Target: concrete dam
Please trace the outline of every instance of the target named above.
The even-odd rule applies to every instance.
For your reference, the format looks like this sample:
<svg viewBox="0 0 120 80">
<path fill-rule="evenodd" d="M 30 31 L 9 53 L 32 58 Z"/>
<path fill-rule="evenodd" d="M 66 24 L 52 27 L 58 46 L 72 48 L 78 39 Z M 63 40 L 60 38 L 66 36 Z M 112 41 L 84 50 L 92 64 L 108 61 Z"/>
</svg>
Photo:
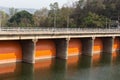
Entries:
<svg viewBox="0 0 120 80">
<path fill-rule="evenodd" d="M 103 54 L 113 54 L 113 52 L 118 51 L 120 50 L 120 30 L 118 29 L 92 29 L 70 28 L 2 28 L 0 32 L 0 64 L 4 63 L 19 62 L 35 63 L 38 60 L 42 60 L 54 58 L 67 59 L 71 56 L 75 56 L 84 55 L 91 56 Z"/>
</svg>

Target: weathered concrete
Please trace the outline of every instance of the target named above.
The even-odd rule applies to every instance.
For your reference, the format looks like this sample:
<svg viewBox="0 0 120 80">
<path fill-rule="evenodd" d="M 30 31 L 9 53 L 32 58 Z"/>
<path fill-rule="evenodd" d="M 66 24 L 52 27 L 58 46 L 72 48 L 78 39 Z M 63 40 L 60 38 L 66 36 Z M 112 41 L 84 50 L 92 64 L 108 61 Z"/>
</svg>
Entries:
<svg viewBox="0 0 120 80">
<path fill-rule="evenodd" d="M 86 38 L 82 39 L 82 54 L 84 55 L 93 56 L 93 52 L 94 40 L 96 38 Z"/>
<path fill-rule="evenodd" d="M 22 52 L 23 62 L 31 63 L 35 63 L 35 52 L 36 42 L 38 41 L 34 40 L 24 40 L 22 41 L 21 42 L 22 48 Z"/>
<path fill-rule="evenodd" d="M 113 51 L 114 39 L 116 37 L 106 37 L 108 38 L 103 38 L 103 53 L 107 53 L 111 54 Z"/>
<path fill-rule="evenodd" d="M 82 41 L 82 54 L 90 56 L 94 56 L 92 55 L 99 52 L 93 52 L 94 41 L 95 37 L 99 37 L 103 38 L 103 52 L 108 53 L 112 53 L 114 51 L 113 48 L 114 41 L 114 37 L 120 37 L 120 29 L 88 29 L 82 28 L 84 29 L 76 28 L 44 28 L 28 28 L 24 29 L 20 28 L 12 28 L 12 29 L 8 27 L 9 28 L 1 28 L 0 35 L 0 40 L 21 40 L 22 50 L 23 58 L 23 62 L 34 63 L 35 61 L 35 52 L 36 44 L 37 40 L 35 39 L 55 39 L 56 47 L 56 57 L 63 59 L 68 59 L 68 53 L 69 39 L 72 38 L 80 38 Z"/>
<path fill-rule="evenodd" d="M 56 40 L 56 54 L 57 52 L 56 57 L 59 58 L 64 59 L 68 59 L 68 48 L 69 42 L 69 38 L 67 39 L 60 39 Z"/>
<path fill-rule="evenodd" d="M 120 36 L 120 29 L 116 28 L 117 29 L 99 29 L 95 28 L 97 29 L 91 28 L 92 29 L 88 28 L 90 29 L 84 28 L 34 28 L 36 27 L 26 28 L 25 29 L 22 27 L 4 27 L 0 29 L 0 40 L 19 40 L 34 39 L 53 39 L 60 38 L 58 39 L 65 38 L 83 38 L 98 37 L 111 37 Z"/>
</svg>

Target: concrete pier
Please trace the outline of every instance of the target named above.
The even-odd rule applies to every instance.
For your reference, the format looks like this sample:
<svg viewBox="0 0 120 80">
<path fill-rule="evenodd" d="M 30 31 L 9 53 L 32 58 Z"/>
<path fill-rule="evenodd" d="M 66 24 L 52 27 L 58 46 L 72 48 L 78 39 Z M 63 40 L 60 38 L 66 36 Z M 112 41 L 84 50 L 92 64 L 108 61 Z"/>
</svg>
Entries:
<svg viewBox="0 0 120 80">
<path fill-rule="evenodd" d="M 31 63 L 35 63 L 35 49 L 37 40 L 24 40 L 22 41 L 21 42 L 22 48 L 22 52 L 23 62 Z"/>
<path fill-rule="evenodd" d="M 68 38 L 66 39 L 60 39 L 56 40 L 56 54 L 57 52 L 56 57 L 59 58 L 64 59 L 68 59 L 68 50 L 69 40 L 71 39 Z"/>
<path fill-rule="evenodd" d="M 105 53 L 112 54 L 113 50 L 114 40 L 115 37 L 106 37 L 108 38 L 103 38 L 103 53 Z"/>
<path fill-rule="evenodd" d="M 85 55 L 89 56 L 93 56 L 93 50 L 94 42 L 95 38 L 85 38 L 83 39 L 82 40 L 82 54 Z"/>
</svg>

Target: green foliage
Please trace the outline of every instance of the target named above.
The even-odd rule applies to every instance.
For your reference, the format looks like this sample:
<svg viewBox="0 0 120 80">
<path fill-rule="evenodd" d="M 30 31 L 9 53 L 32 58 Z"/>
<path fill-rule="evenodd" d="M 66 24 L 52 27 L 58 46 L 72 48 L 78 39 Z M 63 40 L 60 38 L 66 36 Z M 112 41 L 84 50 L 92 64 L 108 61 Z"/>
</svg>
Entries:
<svg viewBox="0 0 120 80">
<path fill-rule="evenodd" d="M 100 27 L 98 28 L 103 27 L 107 26 L 106 25 L 106 17 L 98 15 L 94 13 L 89 12 L 87 17 L 86 17 L 83 19 L 84 23 L 83 24 L 86 28 L 87 26 L 90 27 Z"/>
<path fill-rule="evenodd" d="M 21 11 L 17 13 L 9 19 L 8 24 L 10 26 L 14 26 L 25 27 L 29 27 L 34 26 L 34 20 L 32 14 L 28 13 L 30 12 L 25 11 Z"/>
<path fill-rule="evenodd" d="M 107 26 L 113 24 L 111 23 L 112 19 L 115 23 L 115 21 L 119 21 L 120 23 L 120 0 L 87 0 L 85 4 L 85 0 L 79 0 L 77 4 L 76 3 L 76 8 L 75 8 L 73 13 L 72 14 L 73 18 L 76 23 L 77 26 L 75 27 L 100 27 L 98 28 L 103 27 L 109 27 Z M 82 5 L 83 4 L 85 5 Z"/>
<path fill-rule="evenodd" d="M 0 11 L 0 26 L 4 27 L 5 26 L 6 26 L 7 21 L 9 17 L 8 14 L 3 11 Z"/>
<path fill-rule="evenodd" d="M 13 8 L 9 8 L 10 17 L 11 17 L 18 12 L 18 9 L 16 9 L 12 7 Z"/>
<path fill-rule="evenodd" d="M 59 4 L 56 2 L 52 4 L 50 4 L 50 10 L 49 10 L 45 8 L 41 9 L 42 10 L 37 10 L 34 14 L 34 15 L 31 14 L 26 11 L 22 11 L 17 13 L 16 14 L 17 10 L 13 8 L 10 9 L 10 15 L 12 15 L 10 19 L 8 21 L 8 26 L 13 26 L 28 27 L 32 26 L 45 27 L 65 27 L 74 28 L 79 27 L 98 28 L 102 28 L 111 27 L 109 26 L 114 24 L 112 23 L 113 21 L 115 26 L 117 21 L 117 23 L 120 23 L 120 0 L 80 0 L 75 2 L 74 1 L 73 5 L 69 6 L 65 5 L 61 8 L 59 8 Z"/>
<path fill-rule="evenodd" d="M 43 8 L 39 10 L 37 10 L 34 14 L 34 19 L 35 25 L 41 27 L 46 26 L 46 21 L 48 16 L 48 12 L 49 12 L 47 8 Z"/>
</svg>

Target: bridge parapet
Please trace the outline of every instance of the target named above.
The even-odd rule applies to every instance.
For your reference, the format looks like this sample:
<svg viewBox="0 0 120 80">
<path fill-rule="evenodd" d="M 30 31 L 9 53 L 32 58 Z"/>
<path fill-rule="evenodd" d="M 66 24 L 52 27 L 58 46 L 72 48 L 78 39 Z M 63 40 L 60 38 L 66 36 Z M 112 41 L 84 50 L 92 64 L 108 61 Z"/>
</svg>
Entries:
<svg viewBox="0 0 120 80">
<path fill-rule="evenodd" d="M 10 34 L 8 33 L 12 34 L 10 33 L 17 34 L 69 34 L 74 33 L 72 34 L 77 33 L 81 34 L 80 33 L 86 34 L 84 33 L 120 33 L 120 29 L 117 28 L 113 29 L 99 28 L 46 28 L 32 27 L 2 27 L 0 30 L 0 34 Z"/>
</svg>

